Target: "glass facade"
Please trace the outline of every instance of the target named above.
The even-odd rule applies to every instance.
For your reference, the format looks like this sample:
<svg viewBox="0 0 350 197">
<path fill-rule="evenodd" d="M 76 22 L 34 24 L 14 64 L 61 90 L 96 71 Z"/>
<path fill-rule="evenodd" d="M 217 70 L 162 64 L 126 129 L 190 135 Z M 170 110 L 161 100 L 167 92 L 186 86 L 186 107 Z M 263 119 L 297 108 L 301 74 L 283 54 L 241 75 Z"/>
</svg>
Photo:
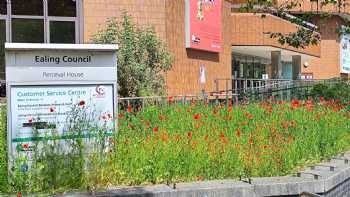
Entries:
<svg viewBox="0 0 350 197">
<path fill-rule="evenodd" d="M 282 65 L 282 75 L 283 79 L 290 79 L 291 81 L 292 77 L 292 63 L 290 62 L 283 62 Z"/>
<path fill-rule="evenodd" d="M 266 68 L 269 63 L 270 65 L 270 61 L 267 59 L 251 56 L 246 55 L 234 54 L 233 57 L 232 70 L 232 74 L 234 78 L 258 79 L 261 79 L 263 74 L 266 74 Z"/>
</svg>

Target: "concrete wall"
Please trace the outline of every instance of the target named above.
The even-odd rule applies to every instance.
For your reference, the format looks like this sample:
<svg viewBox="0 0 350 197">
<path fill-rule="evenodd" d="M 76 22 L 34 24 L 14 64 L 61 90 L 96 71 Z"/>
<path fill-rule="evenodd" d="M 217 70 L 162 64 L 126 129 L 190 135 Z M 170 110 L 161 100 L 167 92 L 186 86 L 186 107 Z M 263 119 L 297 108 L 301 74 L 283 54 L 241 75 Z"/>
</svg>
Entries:
<svg viewBox="0 0 350 197">
<path fill-rule="evenodd" d="M 112 189 L 105 192 L 95 193 L 94 196 L 104 196 L 115 197 L 119 196 L 146 197 L 227 197 L 271 197 L 275 196 L 296 197 L 305 192 L 327 197 L 346 197 L 350 196 L 350 152 L 343 155 L 339 155 L 330 160 L 330 161 L 311 166 L 300 172 L 298 176 L 271 177 L 265 178 L 253 178 L 250 183 L 241 181 L 229 180 L 210 181 L 189 183 L 181 183 L 166 185 L 160 185 L 140 187 L 128 187 Z M 92 194 L 84 193 L 77 193 L 75 194 L 67 194 L 62 196 L 83 197 L 92 196 Z M 314 197 L 311 195 L 305 195 L 305 197 Z"/>
</svg>

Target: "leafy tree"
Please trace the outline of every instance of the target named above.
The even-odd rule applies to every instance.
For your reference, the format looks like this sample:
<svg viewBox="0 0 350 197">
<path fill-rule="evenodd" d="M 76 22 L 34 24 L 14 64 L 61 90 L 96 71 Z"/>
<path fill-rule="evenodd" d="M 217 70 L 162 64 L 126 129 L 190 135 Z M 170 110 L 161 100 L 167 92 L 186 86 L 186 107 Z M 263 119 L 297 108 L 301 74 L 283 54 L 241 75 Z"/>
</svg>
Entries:
<svg viewBox="0 0 350 197">
<path fill-rule="evenodd" d="M 155 34 L 154 28 L 150 27 L 141 28 L 136 26 L 128 14 L 125 11 L 122 15 L 120 22 L 113 18 L 108 20 L 105 29 L 99 31 L 93 38 L 93 43 L 104 44 L 119 44 L 118 59 L 118 89 L 119 95 L 123 97 L 134 96 L 138 96 L 159 95 L 164 94 L 164 86 L 165 84 L 164 73 L 170 70 L 173 59 L 171 55 L 166 50 L 164 45 Z"/>
<path fill-rule="evenodd" d="M 311 22 L 313 17 L 317 15 L 323 18 L 327 18 L 334 13 L 331 11 L 322 11 L 323 7 L 328 5 L 337 6 L 337 12 L 342 12 L 343 9 L 349 4 L 349 0 L 310 0 L 306 1 L 292 0 L 279 1 L 279 3 L 274 0 L 247 0 L 245 4 L 240 7 L 240 12 L 262 13 L 268 13 L 279 17 L 298 25 L 298 29 L 294 32 L 283 33 L 279 32 L 268 32 L 270 37 L 275 39 L 282 45 L 286 45 L 291 46 L 295 48 L 304 48 L 311 45 L 318 45 L 321 39 L 318 28 L 315 26 L 310 26 L 306 25 L 305 21 Z M 313 3 L 317 5 L 317 10 L 313 11 L 307 11 L 299 13 L 296 18 L 290 11 L 295 10 L 302 6 L 300 2 L 309 2 Z M 339 26 L 335 32 L 346 32 L 346 33 L 350 32 L 349 27 L 343 27 Z M 263 14 L 262 17 L 267 16 Z"/>
</svg>

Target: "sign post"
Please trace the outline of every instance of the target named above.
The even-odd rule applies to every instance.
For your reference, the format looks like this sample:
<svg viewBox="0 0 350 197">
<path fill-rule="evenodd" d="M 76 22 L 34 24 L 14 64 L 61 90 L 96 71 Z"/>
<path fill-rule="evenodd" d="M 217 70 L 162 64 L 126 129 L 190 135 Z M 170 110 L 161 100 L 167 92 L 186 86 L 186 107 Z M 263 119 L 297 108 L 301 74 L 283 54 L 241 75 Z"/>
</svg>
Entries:
<svg viewBox="0 0 350 197">
<path fill-rule="evenodd" d="M 72 108 L 72 105 L 93 106 L 96 116 L 101 115 L 108 116 L 109 120 L 103 122 L 111 133 L 115 131 L 115 123 L 114 118 L 117 111 L 117 93 L 116 89 L 117 73 L 117 58 L 116 54 L 118 47 L 117 45 L 69 44 L 33 44 L 5 43 L 6 72 L 7 91 L 8 101 L 8 145 L 9 163 L 15 159 L 20 155 L 25 154 L 30 151 L 30 146 L 36 141 L 40 141 L 46 136 L 50 136 L 45 127 L 38 129 L 34 135 L 35 124 L 46 125 L 53 122 L 55 123 L 54 127 L 59 139 L 65 140 L 66 122 Z"/>
</svg>

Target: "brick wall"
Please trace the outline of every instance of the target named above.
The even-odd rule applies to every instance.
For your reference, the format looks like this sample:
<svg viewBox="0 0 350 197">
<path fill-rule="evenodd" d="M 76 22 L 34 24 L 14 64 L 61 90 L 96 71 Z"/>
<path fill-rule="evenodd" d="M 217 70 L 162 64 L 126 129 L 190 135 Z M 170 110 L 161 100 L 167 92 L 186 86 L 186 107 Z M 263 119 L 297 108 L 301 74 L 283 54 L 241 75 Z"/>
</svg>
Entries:
<svg viewBox="0 0 350 197">
<path fill-rule="evenodd" d="M 305 49 L 296 49 L 289 47 L 280 45 L 275 39 L 271 39 L 265 32 L 288 32 L 296 30 L 296 26 L 287 21 L 274 16 L 268 15 L 263 20 L 260 15 L 236 13 L 231 13 L 231 4 L 227 1 L 223 1 L 222 27 L 223 49 L 221 53 L 213 53 L 200 51 L 196 50 L 186 49 L 185 44 L 185 0 L 84 0 L 84 42 L 90 42 L 91 36 L 104 26 L 107 19 L 113 17 L 118 19 L 124 10 L 128 12 L 137 24 L 144 26 L 154 26 L 158 35 L 165 43 L 169 51 L 174 57 L 174 63 L 171 71 L 166 74 L 166 84 L 169 95 L 188 94 L 193 94 L 198 93 L 203 89 L 207 91 L 213 91 L 215 87 L 214 79 L 219 78 L 231 78 L 231 61 L 232 45 L 265 45 L 278 47 L 287 49 L 316 56 L 320 55 L 320 46 L 312 46 Z M 333 61 L 338 55 L 339 51 L 335 49 L 338 45 L 332 40 L 322 42 L 323 51 L 328 50 L 329 46 L 333 47 L 332 52 L 328 52 L 325 59 L 310 62 L 312 71 L 317 78 L 324 78 L 324 75 L 334 76 L 340 71 L 323 65 L 334 65 Z M 204 87 L 200 86 L 199 77 L 200 65 L 205 65 L 207 77 L 207 82 Z M 221 83 L 219 89 L 224 89 L 226 84 Z"/>
<path fill-rule="evenodd" d="M 335 31 L 339 25 L 345 24 L 341 18 L 337 16 L 334 16 L 326 19 L 322 19 L 318 17 L 314 17 L 313 23 L 319 27 L 322 39 L 321 42 L 321 58 L 309 61 L 310 65 L 307 69 L 303 68 L 301 72 L 308 73 L 313 73 L 314 79 L 323 79 L 336 77 L 340 77 L 340 53 L 339 36 Z"/>
<path fill-rule="evenodd" d="M 137 24 L 144 26 L 154 26 L 157 33 L 160 38 L 164 40 L 166 39 L 165 26 L 165 2 L 168 0 L 84 0 L 83 6 L 84 18 L 83 16 L 84 24 L 84 42 L 90 42 L 91 36 L 95 34 L 99 29 L 103 28 L 107 19 L 114 17 L 119 19 L 123 11 L 127 11 L 132 17 Z"/>
<path fill-rule="evenodd" d="M 231 20 L 232 33 L 231 34 L 231 45 L 250 45 L 254 46 L 258 45 L 271 46 L 298 52 L 318 57 L 321 51 L 319 46 L 309 46 L 304 49 L 300 48 L 298 49 L 291 47 L 287 45 L 283 45 L 279 44 L 277 40 L 270 38 L 270 35 L 266 32 L 279 32 L 284 33 L 295 32 L 297 29 L 297 25 L 290 23 L 292 22 L 287 21 L 275 16 L 267 14 L 263 18 L 261 14 L 245 13 L 232 13 Z"/>
<path fill-rule="evenodd" d="M 322 5 L 322 2 L 324 1 L 301 0 L 294 0 L 292 1 L 297 2 L 301 5 L 294 8 L 294 11 L 311 11 L 330 12 L 339 12 L 350 13 L 350 0 L 342 0 L 345 4 L 345 6 L 342 6 L 340 9 L 337 4 L 334 4 L 330 3 L 326 5 Z M 280 5 L 284 4 L 286 2 L 292 2 L 289 0 L 276 0 L 276 2 Z"/>
<path fill-rule="evenodd" d="M 185 0 L 171 0 L 166 2 L 166 16 L 167 14 L 166 30 L 167 44 L 171 53 L 174 54 L 175 59 L 172 70 L 167 75 L 167 80 L 168 94 L 172 95 L 177 94 L 188 94 L 199 93 L 203 88 L 207 91 L 212 91 L 214 88 L 214 80 L 217 78 L 231 78 L 231 45 L 230 41 L 231 25 L 230 20 L 226 20 L 230 17 L 230 4 L 224 0 L 223 4 L 222 25 L 223 49 L 221 53 L 215 53 L 205 52 L 196 50 L 186 49 L 185 44 Z M 207 77 L 206 80 L 207 82 L 205 86 L 206 87 L 201 87 L 199 79 L 200 69 L 201 64 L 205 65 Z M 224 88 L 224 83 L 220 85 Z"/>
</svg>

